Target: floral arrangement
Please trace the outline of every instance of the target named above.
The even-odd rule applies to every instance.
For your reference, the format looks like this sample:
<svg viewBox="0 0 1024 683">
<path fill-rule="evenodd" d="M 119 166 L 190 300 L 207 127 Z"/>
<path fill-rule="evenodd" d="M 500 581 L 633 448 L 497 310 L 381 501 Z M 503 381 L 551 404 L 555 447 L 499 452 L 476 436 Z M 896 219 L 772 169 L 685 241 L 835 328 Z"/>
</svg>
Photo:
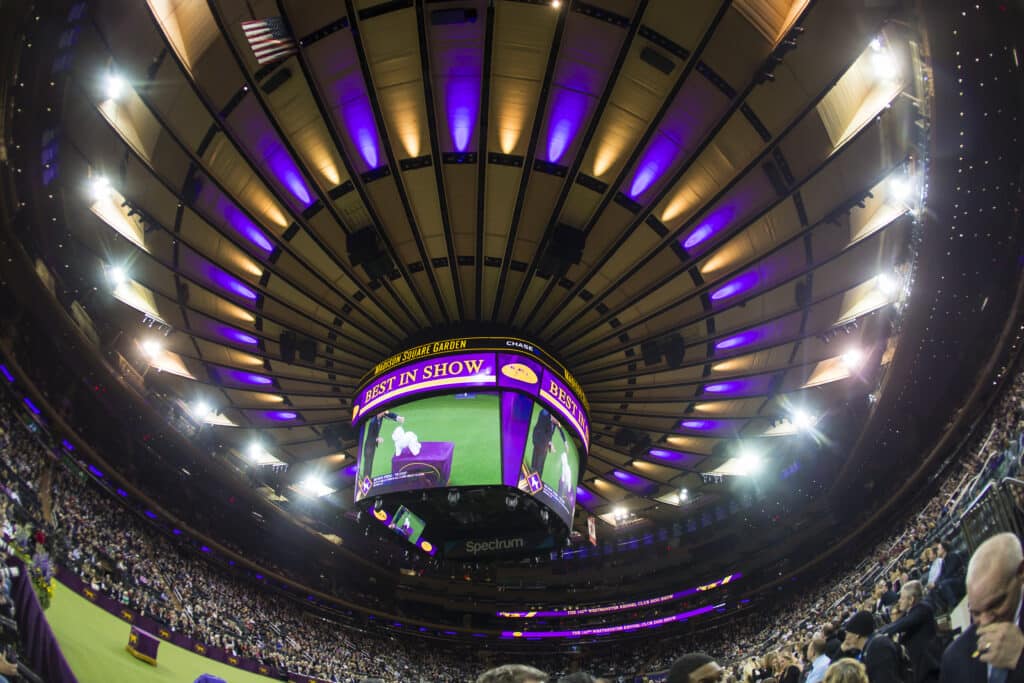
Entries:
<svg viewBox="0 0 1024 683">
<path fill-rule="evenodd" d="M 37 544 L 35 552 L 31 559 L 31 563 L 27 563 L 33 587 L 44 611 L 49 608 L 54 594 L 55 581 L 54 577 L 53 564 L 49 555 L 41 544 Z"/>
<path fill-rule="evenodd" d="M 20 549 L 15 553 L 24 563 L 33 587 L 41 606 L 44 611 L 49 608 L 54 594 L 55 586 L 53 563 L 42 543 L 36 543 L 34 552 L 30 553 Z"/>
</svg>

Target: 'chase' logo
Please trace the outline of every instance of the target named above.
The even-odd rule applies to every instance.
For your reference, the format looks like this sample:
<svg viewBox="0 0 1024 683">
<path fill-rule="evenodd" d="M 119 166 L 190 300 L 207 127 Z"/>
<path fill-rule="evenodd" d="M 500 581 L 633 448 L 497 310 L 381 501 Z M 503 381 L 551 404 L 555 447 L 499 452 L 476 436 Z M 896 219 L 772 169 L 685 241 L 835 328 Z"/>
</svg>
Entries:
<svg viewBox="0 0 1024 683">
<path fill-rule="evenodd" d="M 504 365 L 501 369 L 501 373 L 508 378 L 523 383 L 533 385 L 538 383 L 539 379 L 536 373 L 528 366 L 520 363 L 511 363 Z"/>
</svg>

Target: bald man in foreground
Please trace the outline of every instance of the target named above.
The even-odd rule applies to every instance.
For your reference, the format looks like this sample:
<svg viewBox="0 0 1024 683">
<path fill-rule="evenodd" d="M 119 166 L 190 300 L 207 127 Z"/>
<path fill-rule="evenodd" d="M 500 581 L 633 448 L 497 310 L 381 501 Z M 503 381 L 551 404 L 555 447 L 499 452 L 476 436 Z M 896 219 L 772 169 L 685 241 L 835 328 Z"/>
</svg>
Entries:
<svg viewBox="0 0 1024 683">
<path fill-rule="evenodd" d="M 1024 551 L 1018 538 L 1012 532 L 993 536 L 980 545 L 970 560 L 967 573 L 967 596 L 973 624 L 947 648 L 942 659 L 940 683 L 1024 683 L 1024 634 L 1021 630 L 1021 607 L 1024 596 Z"/>
</svg>

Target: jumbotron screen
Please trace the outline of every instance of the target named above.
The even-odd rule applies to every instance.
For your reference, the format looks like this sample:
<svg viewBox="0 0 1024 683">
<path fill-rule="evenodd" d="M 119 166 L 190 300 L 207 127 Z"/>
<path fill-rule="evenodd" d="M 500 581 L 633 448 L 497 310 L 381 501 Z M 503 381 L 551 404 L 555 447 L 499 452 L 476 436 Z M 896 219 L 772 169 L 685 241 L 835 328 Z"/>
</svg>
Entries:
<svg viewBox="0 0 1024 683">
<path fill-rule="evenodd" d="M 569 389 L 570 384 L 534 358 L 516 350 L 501 352 L 442 353 L 440 358 L 397 365 L 364 383 L 354 407 L 354 422 L 360 427 L 356 500 L 393 493 L 433 488 L 489 486 L 505 486 L 521 489 L 552 509 L 566 524 L 571 526 L 580 467 L 580 451 L 574 436 L 586 446 L 588 434 L 586 414 L 577 393 Z"/>
</svg>

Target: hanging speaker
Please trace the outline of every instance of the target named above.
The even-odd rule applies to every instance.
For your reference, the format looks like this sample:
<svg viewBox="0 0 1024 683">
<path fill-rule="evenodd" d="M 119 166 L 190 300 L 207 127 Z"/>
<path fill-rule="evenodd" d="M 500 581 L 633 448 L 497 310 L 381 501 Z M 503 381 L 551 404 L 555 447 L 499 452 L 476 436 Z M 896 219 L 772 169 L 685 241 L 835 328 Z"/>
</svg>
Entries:
<svg viewBox="0 0 1024 683">
<path fill-rule="evenodd" d="M 279 340 L 280 348 L 280 356 L 283 361 L 287 363 L 294 363 L 296 358 L 297 336 L 294 331 L 286 330 L 281 333 Z"/>
<path fill-rule="evenodd" d="M 662 350 L 669 368 L 678 368 L 682 366 L 685 356 L 685 344 L 681 335 L 677 333 L 665 338 L 662 343 Z"/>
<path fill-rule="evenodd" d="M 662 354 L 661 353 L 660 346 L 657 340 L 646 340 L 641 343 L 641 352 L 645 366 L 653 366 L 660 362 Z"/>
</svg>

